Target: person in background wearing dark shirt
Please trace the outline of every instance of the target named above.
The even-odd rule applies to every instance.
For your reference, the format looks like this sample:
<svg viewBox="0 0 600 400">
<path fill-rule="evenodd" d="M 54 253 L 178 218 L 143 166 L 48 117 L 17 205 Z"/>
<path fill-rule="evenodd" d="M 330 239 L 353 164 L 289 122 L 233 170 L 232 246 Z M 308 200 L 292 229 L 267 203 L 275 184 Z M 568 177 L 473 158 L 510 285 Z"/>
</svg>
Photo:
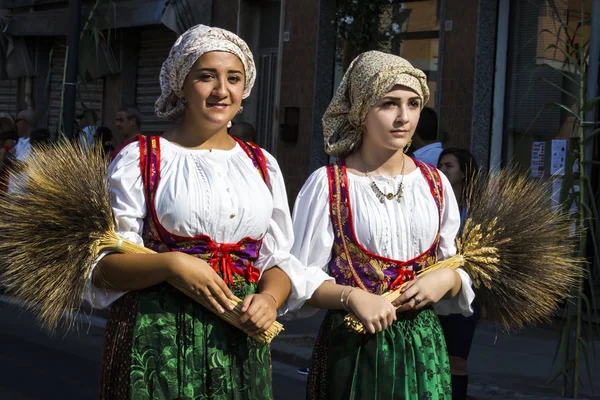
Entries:
<svg viewBox="0 0 600 400">
<path fill-rule="evenodd" d="M 445 337 L 450 360 L 452 387 L 452 400 L 474 399 L 467 395 L 468 387 L 468 373 L 467 362 L 476 328 L 480 315 L 480 308 L 477 299 L 473 303 L 474 314 L 467 317 L 460 314 L 438 315 Z M 472 186 L 477 184 L 478 166 L 474 157 L 468 150 L 459 148 L 447 148 L 440 153 L 438 167 L 447 177 L 451 185 L 459 207 L 461 224 L 460 233 L 467 217 L 467 211 L 466 198 Z"/>
</svg>

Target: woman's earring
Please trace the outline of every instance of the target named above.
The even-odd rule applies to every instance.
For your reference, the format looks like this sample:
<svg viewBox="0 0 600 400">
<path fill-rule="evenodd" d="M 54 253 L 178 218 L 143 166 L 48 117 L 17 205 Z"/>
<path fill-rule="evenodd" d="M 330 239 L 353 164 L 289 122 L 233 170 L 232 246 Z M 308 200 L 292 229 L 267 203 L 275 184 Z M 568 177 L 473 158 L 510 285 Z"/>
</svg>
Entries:
<svg viewBox="0 0 600 400">
<path fill-rule="evenodd" d="M 227 127 L 228 129 L 232 127 L 233 123 L 232 125 L 232 121 L 230 121 L 227 123 Z"/>
<path fill-rule="evenodd" d="M 412 138 L 407 144 L 404 149 L 404 153 L 405 155 L 408 151 L 412 143 Z"/>
<path fill-rule="evenodd" d="M 241 114 L 243 111 L 244 107 L 242 106 L 240 106 L 238 110 L 237 114 Z"/>
</svg>

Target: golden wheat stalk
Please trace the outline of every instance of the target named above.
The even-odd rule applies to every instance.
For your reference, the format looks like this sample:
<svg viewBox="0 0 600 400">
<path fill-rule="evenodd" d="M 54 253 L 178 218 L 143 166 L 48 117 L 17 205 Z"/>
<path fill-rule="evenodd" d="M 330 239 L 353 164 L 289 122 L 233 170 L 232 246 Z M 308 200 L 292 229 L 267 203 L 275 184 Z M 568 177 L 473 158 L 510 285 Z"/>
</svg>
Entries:
<svg viewBox="0 0 600 400">
<path fill-rule="evenodd" d="M 562 301 L 568 297 L 570 291 L 579 281 L 583 273 L 584 260 L 575 256 L 574 239 L 578 234 L 572 231 L 571 222 L 567 215 L 552 210 L 549 203 L 551 183 L 531 179 L 514 169 L 506 169 L 487 177 L 481 186 L 475 185 L 467 197 L 468 217 L 460 237 L 456 239 L 457 251 L 456 255 L 419 271 L 418 276 L 443 268 L 463 268 L 471 278 L 479 301 L 487 319 L 492 321 L 507 331 L 549 320 Z M 351 313 L 345 317 L 346 325 L 356 332 L 365 333 L 365 327 L 355 314 Z M 401 296 L 400 289 L 382 294 L 387 300 L 392 301 Z"/>
<path fill-rule="evenodd" d="M 26 163 L 9 174 L 16 191 L 0 198 L 0 231 L 4 237 L 0 244 L 0 269 L 3 283 L 8 292 L 30 304 L 33 311 L 43 326 L 52 332 L 61 321 L 69 327 L 75 323 L 75 312 L 81 309 L 83 294 L 94 263 L 102 251 L 106 250 L 137 254 L 154 254 L 152 250 L 120 239 L 115 230 L 106 172 L 107 162 L 100 148 L 84 148 L 63 139 L 56 143 L 36 149 Z M 199 295 L 188 290 L 175 281 L 169 283 L 235 327 L 241 328 L 240 321 L 242 300 L 238 298 L 231 300 L 234 310 L 218 313 Z M 266 331 L 254 338 L 260 342 L 269 343 L 284 327 L 277 321 Z"/>
</svg>

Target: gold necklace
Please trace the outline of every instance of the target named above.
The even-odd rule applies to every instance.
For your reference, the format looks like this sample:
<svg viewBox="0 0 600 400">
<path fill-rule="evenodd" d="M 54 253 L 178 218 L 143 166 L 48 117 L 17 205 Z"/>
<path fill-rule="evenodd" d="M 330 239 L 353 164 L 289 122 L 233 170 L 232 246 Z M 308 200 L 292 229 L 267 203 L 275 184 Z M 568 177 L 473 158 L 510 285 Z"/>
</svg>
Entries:
<svg viewBox="0 0 600 400">
<path fill-rule="evenodd" d="M 367 167 L 361 152 L 359 150 L 359 155 L 363 164 L 365 171 L 365 175 L 369 178 L 371 182 L 370 186 L 373 191 L 378 199 L 379 199 L 380 203 L 384 203 L 385 199 L 390 200 L 396 198 L 398 203 L 400 203 L 403 194 L 404 186 L 403 187 L 404 174 L 405 160 L 403 155 L 402 161 L 403 159 L 401 174 L 401 180 L 398 189 L 395 194 L 391 192 L 387 193 L 383 193 L 369 173 L 369 171 Z"/>
</svg>

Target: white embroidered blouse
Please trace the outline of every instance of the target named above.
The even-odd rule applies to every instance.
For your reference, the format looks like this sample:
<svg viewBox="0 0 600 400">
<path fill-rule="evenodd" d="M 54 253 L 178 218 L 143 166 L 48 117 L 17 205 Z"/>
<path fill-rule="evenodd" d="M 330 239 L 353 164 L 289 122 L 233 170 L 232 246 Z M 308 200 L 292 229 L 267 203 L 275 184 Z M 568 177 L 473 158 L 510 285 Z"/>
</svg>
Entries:
<svg viewBox="0 0 600 400">
<path fill-rule="evenodd" d="M 286 303 L 280 307 L 279 314 L 298 307 L 307 300 L 322 282 L 331 278 L 319 268 L 305 268 L 290 252 L 294 239 L 292 224 L 285 187 L 281 171 L 274 157 L 264 151 L 269 180 L 268 187 L 250 158 L 238 144 L 230 150 L 197 150 L 187 149 L 161 138 L 160 180 L 157 187 L 155 207 L 159 221 L 166 230 L 179 236 L 192 237 L 204 234 L 219 243 L 236 243 L 245 238 L 262 239 L 262 246 L 255 267 L 262 272 L 275 266 L 281 268 L 289 277 L 292 283 L 292 292 Z M 138 141 L 125 147 L 110 165 L 108 173 L 117 232 L 124 238 L 143 245 L 142 233 L 146 209 L 146 202 L 140 170 L 140 150 Z M 95 288 L 89 278 L 85 298 L 95 307 L 103 309 L 122 296 L 124 292 Z"/>
<path fill-rule="evenodd" d="M 410 260 L 421 254 L 430 248 L 437 234 L 439 225 L 439 213 L 428 183 L 418 167 L 415 171 L 405 175 L 403 181 L 404 189 L 400 204 L 395 199 L 381 203 L 371 188 L 371 180 L 367 177 L 348 173 L 349 196 L 356 237 L 360 244 L 367 250 L 381 256 L 397 260 Z M 295 242 L 291 253 L 309 268 L 318 268 L 328 272 L 334 240 L 333 226 L 330 218 L 328 177 L 326 167 L 322 167 L 311 175 L 299 193 L 294 207 L 293 218 Z M 442 260 L 456 254 L 455 237 L 460 225 L 460 214 L 452 188 L 447 178 L 441 173 L 444 200 L 442 212 L 438 259 Z M 435 305 L 435 309 L 438 314 L 460 313 L 467 316 L 472 314 L 471 304 L 475 296 L 472 287 L 471 279 L 464 270 L 458 269 L 462 282 L 461 292 L 455 298 L 442 300 Z M 383 193 L 396 193 L 403 176 L 391 178 L 383 176 L 372 176 L 374 180 Z M 303 317 L 315 311 L 306 305 L 300 313 Z"/>
</svg>

